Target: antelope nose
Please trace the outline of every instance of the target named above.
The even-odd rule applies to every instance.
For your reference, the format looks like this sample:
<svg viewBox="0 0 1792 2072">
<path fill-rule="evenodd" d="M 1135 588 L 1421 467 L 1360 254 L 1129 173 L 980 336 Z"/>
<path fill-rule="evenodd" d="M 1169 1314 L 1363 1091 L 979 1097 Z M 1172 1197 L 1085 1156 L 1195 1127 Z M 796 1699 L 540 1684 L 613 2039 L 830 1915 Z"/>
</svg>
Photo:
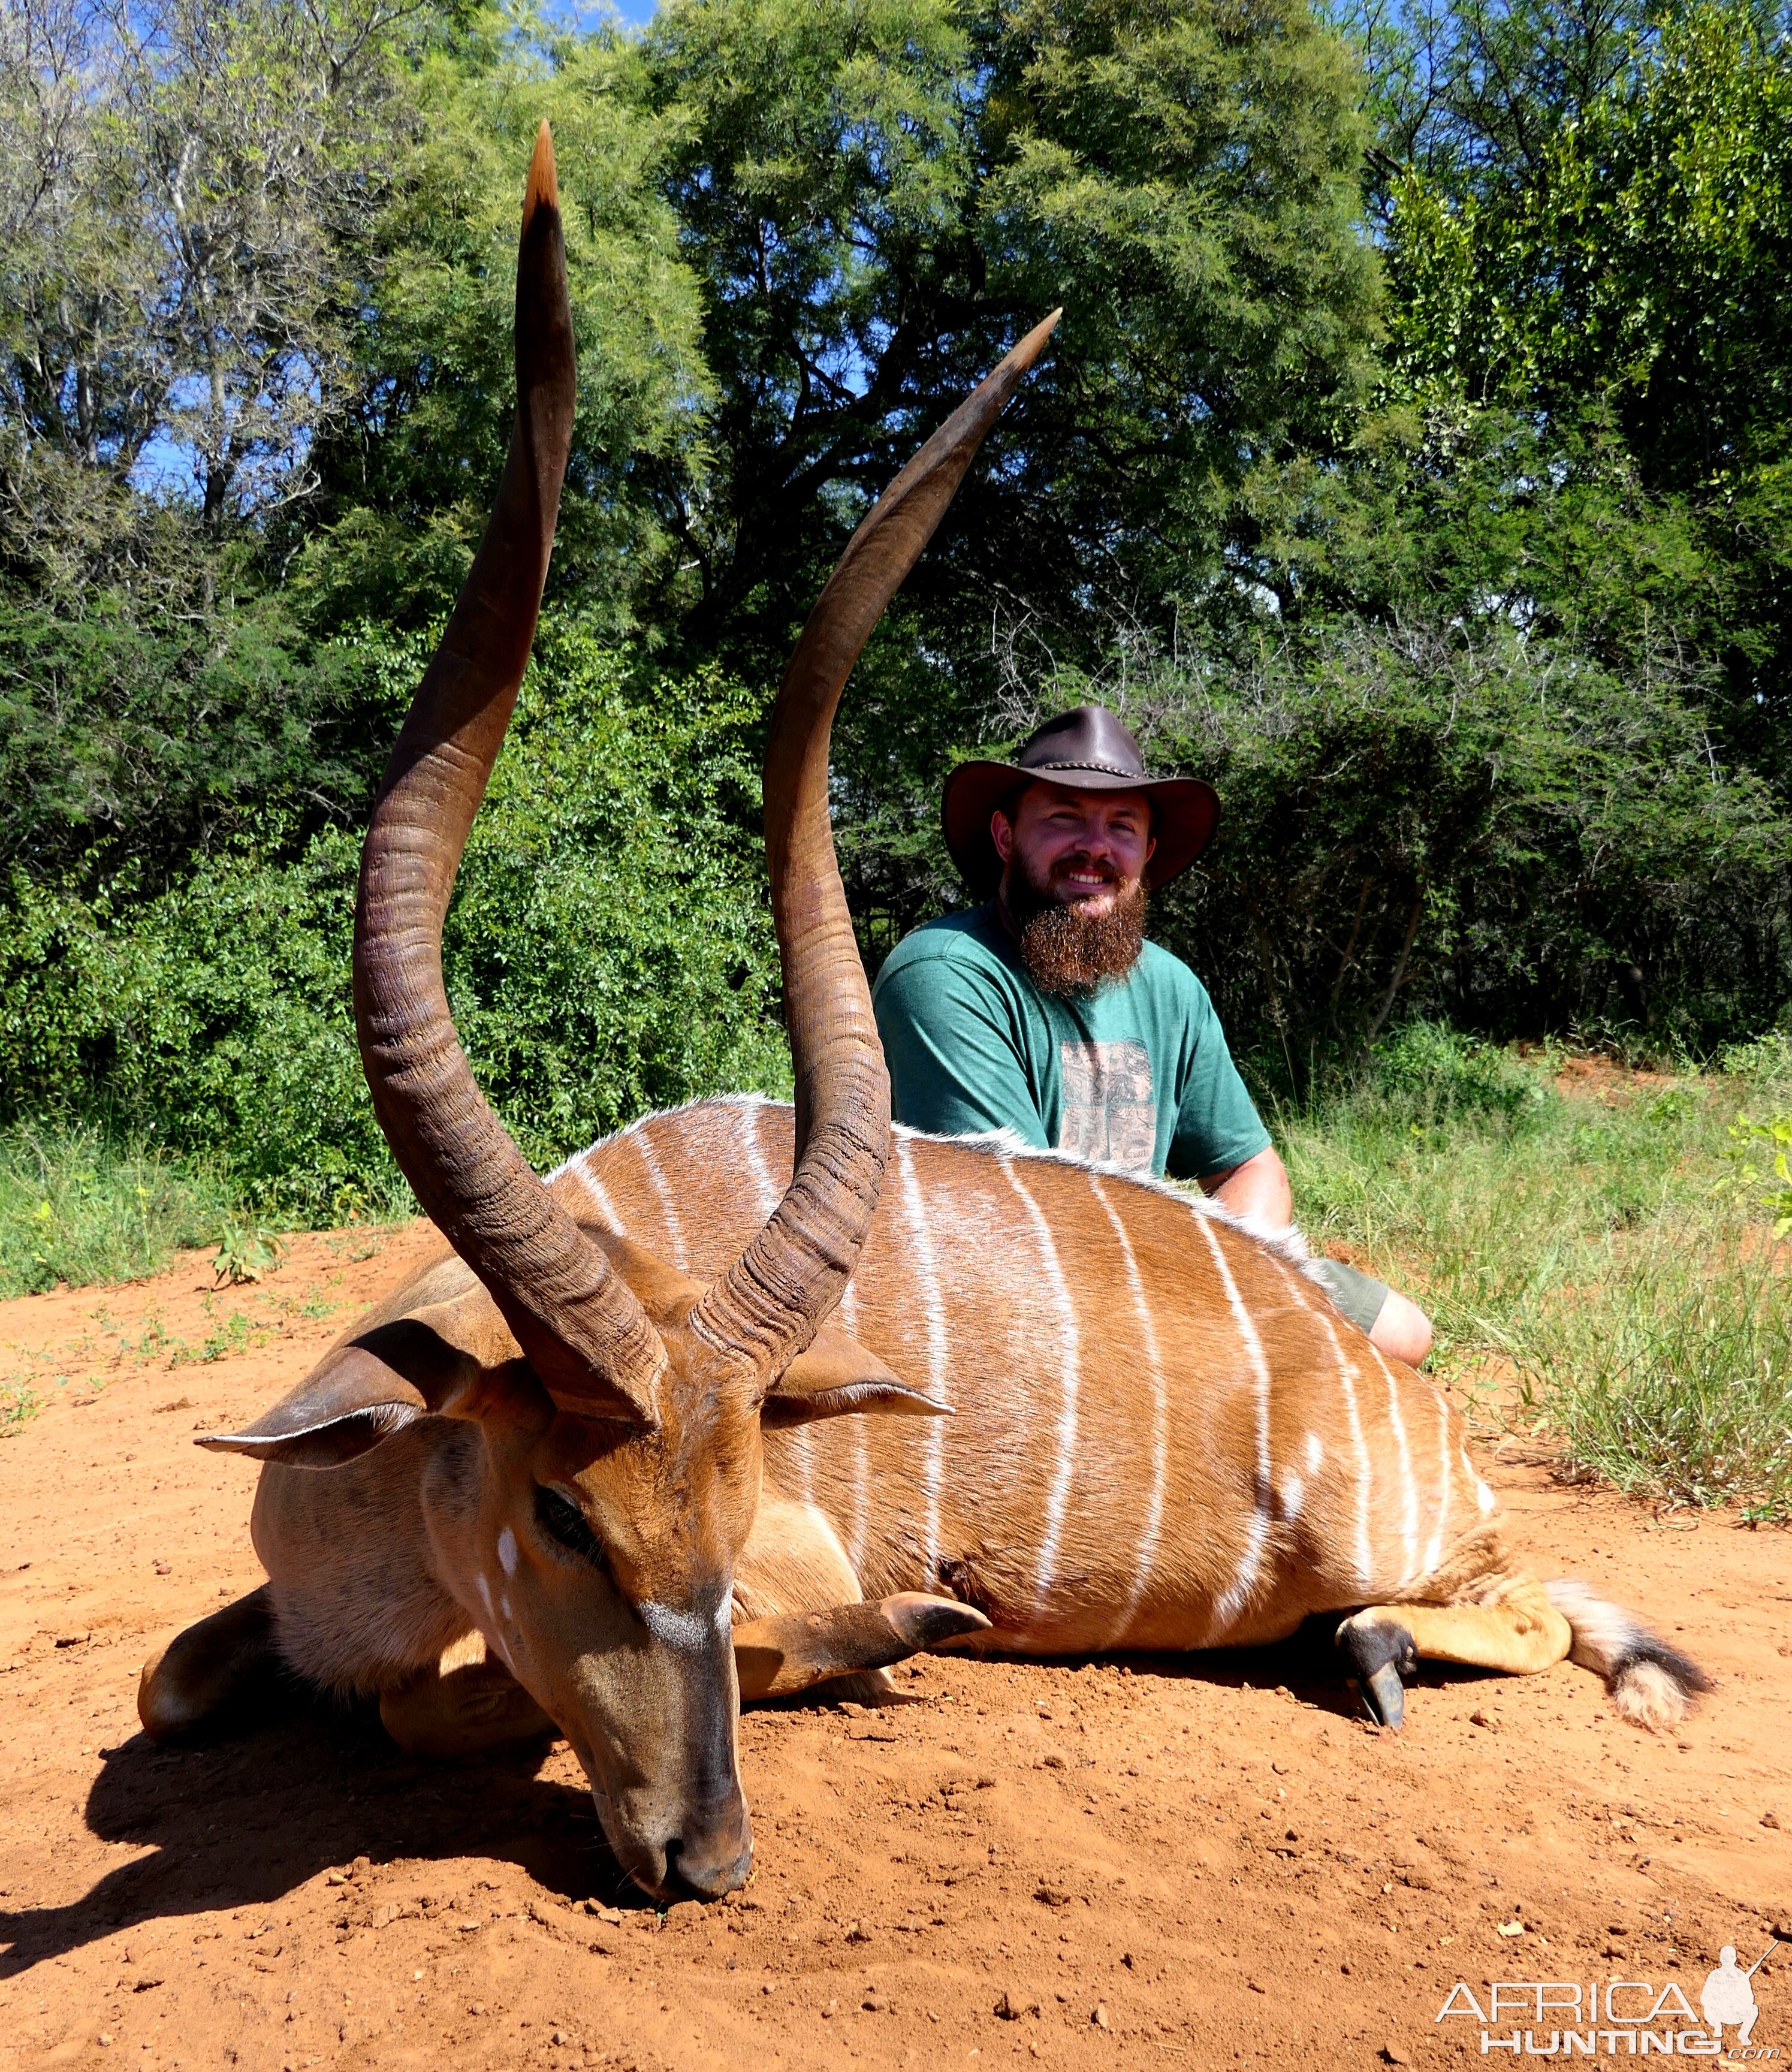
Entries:
<svg viewBox="0 0 1792 2072">
<path fill-rule="evenodd" d="M 716 1899 L 742 1886 L 751 1868 L 754 1850 L 750 1822 L 743 1803 L 737 1819 L 724 1819 L 712 1826 L 666 1844 L 667 1882 L 681 1886 L 701 1899 Z"/>
</svg>

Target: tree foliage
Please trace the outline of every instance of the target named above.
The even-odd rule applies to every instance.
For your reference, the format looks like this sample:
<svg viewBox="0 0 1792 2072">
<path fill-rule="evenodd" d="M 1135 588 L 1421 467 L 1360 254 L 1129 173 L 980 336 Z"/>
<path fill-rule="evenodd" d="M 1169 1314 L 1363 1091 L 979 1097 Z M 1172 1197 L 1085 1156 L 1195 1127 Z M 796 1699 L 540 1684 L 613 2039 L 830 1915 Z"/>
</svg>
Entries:
<svg viewBox="0 0 1792 2072">
<path fill-rule="evenodd" d="M 1664 596 L 1667 613 L 1724 671 L 1728 719 L 1741 746 L 1783 767 L 1784 687 L 1792 635 L 1786 614 L 1787 433 L 1792 388 L 1786 300 L 1792 243 L 1792 70 L 1783 44 L 1745 7 L 1704 3 L 1648 31 L 1605 18 L 1602 60 L 1569 84 L 1550 82 L 1559 98 L 1531 117 L 1493 128 L 1470 177 L 1438 175 L 1416 155 L 1390 183 L 1391 258 L 1397 294 L 1393 343 L 1399 378 L 1423 393 L 1452 395 L 1543 427 L 1547 459 L 1584 446 L 1589 426 L 1605 426 L 1654 522 L 1683 526 L 1718 581 L 1718 596 Z"/>
<path fill-rule="evenodd" d="M 1055 306 L 1066 312 L 1049 356 L 1014 402 L 912 591 L 930 626 L 969 660 L 981 643 L 992 597 L 1071 637 L 1095 631 L 1087 602 L 1119 590 L 1162 599 L 1209 592 L 1247 569 L 1259 527 L 1243 491 L 1261 456 L 1336 450 L 1367 375 L 1376 298 L 1375 262 L 1357 231 L 1362 129 L 1348 53 L 1297 0 L 1110 0 L 1068 7 L 1037 0 L 857 0 L 823 9 L 795 0 L 674 0 L 656 18 L 642 51 L 649 104 L 674 130 L 664 183 L 705 294 L 705 344 L 717 384 L 717 468 L 702 503 L 676 514 L 697 579 L 688 627 L 696 639 L 780 649 L 848 532 L 915 443 L 1015 340 Z"/>
<path fill-rule="evenodd" d="M 836 835 L 868 958 L 960 894 L 937 831 L 939 787 L 955 758 L 1007 743 L 1053 701 L 1101 695 L 1136 717 L 1159 758 L 1213 777 L 1225 801 L 1222 839 L 1157 916 L 1215 989 L 1239 1045 L 1296 1079 L 1416 1012 L 1502 1034 L 1591 1027 L 1693 1046 L 1757 1030 L 1791 1004 L 1786 574 L 1791 55 L 1756 0 L 1347 0 L 1330 19 L 1282 0 L 673 0 L 641 35 L 475 0 L 16 1 L 0 39 L 0 1112 L 97 1115 L 228 1159 L 270 1202 L 310 1215 L 395 1184 L 362 1092 L 346 1003 L 355 835 L 426 648 L 469 564 L 508 436 L 516 180 L 538 121 L 554 125 L 581 359 L 575 437 L 537 661 L 450 915 L 449 985 L 477 1070 L 540 1161 L 646 1107 L 783 1071 L 752 777 L 771 687 L 834 555 L 886 480 L 1000 354 L 1054 306 L 1063 320 L 857 672 L 836 738 Z"/>
<path fill-rule="evenodd" d="M 713 672 L 631 692 L 620 660 L 573 622 L 548 627 L 470 845 L 444 945 L 450 1000 L 479 1081 L 528 1153 L 542 1165 L 636 1115 L 721 1087 L 783 1087 L 788 1065 L 771 1006 L 777 960 L 753 865 L 758 773 L 746 738 L 755 708 L 736 684 Z M 18 881 L 0 919 L 0 1104 L 13 1113 L 53 1108 L 76 1089 L 86 1103 L 179 1150 L 227 1149 L 236 1182 L 274 1211 L 328 1219 L 356 1201 L 392 1201 L 401 1192 L 362 1081 L 347 992 L 359 841 L 333 828 L 318 833 L 290 864 L 234 847 L 204 858 L 184 881 L 149 900 L 75 898 Z M 414 640 L 388 658 L 408 684 L 423 656 Z"/>
</svg>

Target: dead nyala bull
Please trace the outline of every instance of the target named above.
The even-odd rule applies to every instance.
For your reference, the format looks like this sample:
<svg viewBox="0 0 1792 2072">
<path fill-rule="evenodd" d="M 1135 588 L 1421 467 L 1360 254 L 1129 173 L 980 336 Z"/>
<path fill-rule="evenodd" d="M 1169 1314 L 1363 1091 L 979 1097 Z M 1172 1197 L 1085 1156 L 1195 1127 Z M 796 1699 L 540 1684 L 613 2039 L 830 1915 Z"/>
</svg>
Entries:
<svg viewBox="0 0 1792 2072">
<path fill-rule="evenodd" d="M 1524 1672 L 1573 1656 L 1605 1674 L 1621 1708 L 1646 1724 L 1675 1716 L 1704 1680 L 1695 1667 L 1575 1585 L 1542 1587 L 1510 1564 L 1457 1416 L 1429 1383 L 1385 1361 L 1305 1275 L 1298 1240 L 1264 1238 L 1182 1192 L 997 1141 L 943 1141 L 890 1128 L 887 1081 L 832 845 L 827 798 L 830 723 L 849 668 L 1052 323 L 1034 331 L 905 468 L 855 535 L 808 624 L 773 710 L 765 778 L 767 853 L 797 1091 L 795 1108 L 748 1099 L 704 1103 L 636 1124 L 539 1181 L 476 1090 L 450 1018 L 439 968 L 442 917 L 532 639 L 571 428 L 573 360 L 550 145 L 543 129 L 525 201 L 517 291 L 518 419 L 491 522 L 376 803 L 364 860 L 356 943 L 356 1010 L 369 1085 L 396 1157 L 451 1248 L 356 1326 L 302 1385 L 247 1433 L 199 1442 L 263 1461 L 253 1530 L 269 1583 L 183 1634 L 144 1669 L 139 1711 L 151 1735 L 177 1735 L 222 1709 L 269 1660 L 335 1691 L 378 1695 L 388 1728 L 413 1751 L 452 1753 L 557 1727 L 577 1752 L 619 1860 L 649 1893 L 722 1893 L 745 1879 L 752 1848 L 735 1747 L 738 1698 L 790 1692 L 946 1643 L 1018 1652 L 1258 1644 L 1328 1613 L 1372 1711 L 1395 1725 L 1415 1655 Z"/>
</svg>

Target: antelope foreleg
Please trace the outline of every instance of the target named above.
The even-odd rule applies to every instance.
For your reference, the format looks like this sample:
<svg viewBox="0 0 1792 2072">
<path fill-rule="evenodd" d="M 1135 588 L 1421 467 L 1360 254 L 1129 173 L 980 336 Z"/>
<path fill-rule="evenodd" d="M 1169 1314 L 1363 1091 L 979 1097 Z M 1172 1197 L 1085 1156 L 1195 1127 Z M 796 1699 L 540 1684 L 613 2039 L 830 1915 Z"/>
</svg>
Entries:
<svg viewBox="0 0 1792 2072">
<path fill-rule="evenodd" d="M 137 1708 L 144 1731 L 152 1740 L 162 1741 L 191 1733 L 225 1710 L 277 1664 L 271 1592 L 265 1584 L 186 1629 L 145 1663 L 140 1675 Z"/>
<path fill-rule="evenodd" d="M 792 1694 L 842 1675 L 877 1670 L 964 1634 L 988 1629 L 988 1620 L 968 1605 L 905 1592 L 873 1602 L 849 1603 L 822 1610 L 757 1619 L 736 1626 L 734 1634 L 736 1669 L 742 1701 Z"/>
<path fill-rule="evenodd" d="M 380 1696 L 380 1720 L 394 1741 L 410 1755 L 437 1761 L 465 1757 L 556 1732 L 554 1723 L 502 1663 L 486 1658 L 482 1639 L 477 1634 L 446 1650 L 439 1660 Z"/>
<path fill-rule="evenodd" d="M 1502 1604 L 1461 1605 L 1395 1604 L 1370 1606 L 1343 1622 L 1337 1638 L 1361 1684 L 1365 1700 L 1382 1725 L 1398 1729 L 1404 1714 L 1403 1676 L 1411 1674 L 1418 1658 L 1519 1674 L 1532 1674 L 1567 1658 L 1573 1640 L 1568 1622 L 1549 1604 L 1539 1586 L 1519 1589 Z"/>
</svg>

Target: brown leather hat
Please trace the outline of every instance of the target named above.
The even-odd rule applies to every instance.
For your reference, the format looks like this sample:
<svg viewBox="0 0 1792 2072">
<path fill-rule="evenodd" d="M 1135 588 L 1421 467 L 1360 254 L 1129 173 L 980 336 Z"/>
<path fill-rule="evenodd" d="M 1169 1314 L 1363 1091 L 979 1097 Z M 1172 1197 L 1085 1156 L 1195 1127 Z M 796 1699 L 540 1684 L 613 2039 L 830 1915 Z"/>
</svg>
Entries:
<svg viewBox="0 0 1792 2072">
<path fill-rule="evenodd" d="M 1152 800 L 1156 848 L 1145 872 L 1145 884 L 1153 890 L 1172 880 L 1194 861 L 1210 839 L 1217 822 L 1219 803 L 1211 787 L 1198 779 L 1151 777 L 1133 735 L 1112 711 L 1086 704 L 1042 724 L 1019 749 L 1013 762 L 974 761 L 960 765 L 947 779 L 943 800 L 943 829 L 952 857 L 973 893 L 986 898 L 997 888 L 1002 869 L 988 829 L 992 812 L 1018 787 L 1035 779 L 1075 790 L 1143 791 Z"/>
</svg>

